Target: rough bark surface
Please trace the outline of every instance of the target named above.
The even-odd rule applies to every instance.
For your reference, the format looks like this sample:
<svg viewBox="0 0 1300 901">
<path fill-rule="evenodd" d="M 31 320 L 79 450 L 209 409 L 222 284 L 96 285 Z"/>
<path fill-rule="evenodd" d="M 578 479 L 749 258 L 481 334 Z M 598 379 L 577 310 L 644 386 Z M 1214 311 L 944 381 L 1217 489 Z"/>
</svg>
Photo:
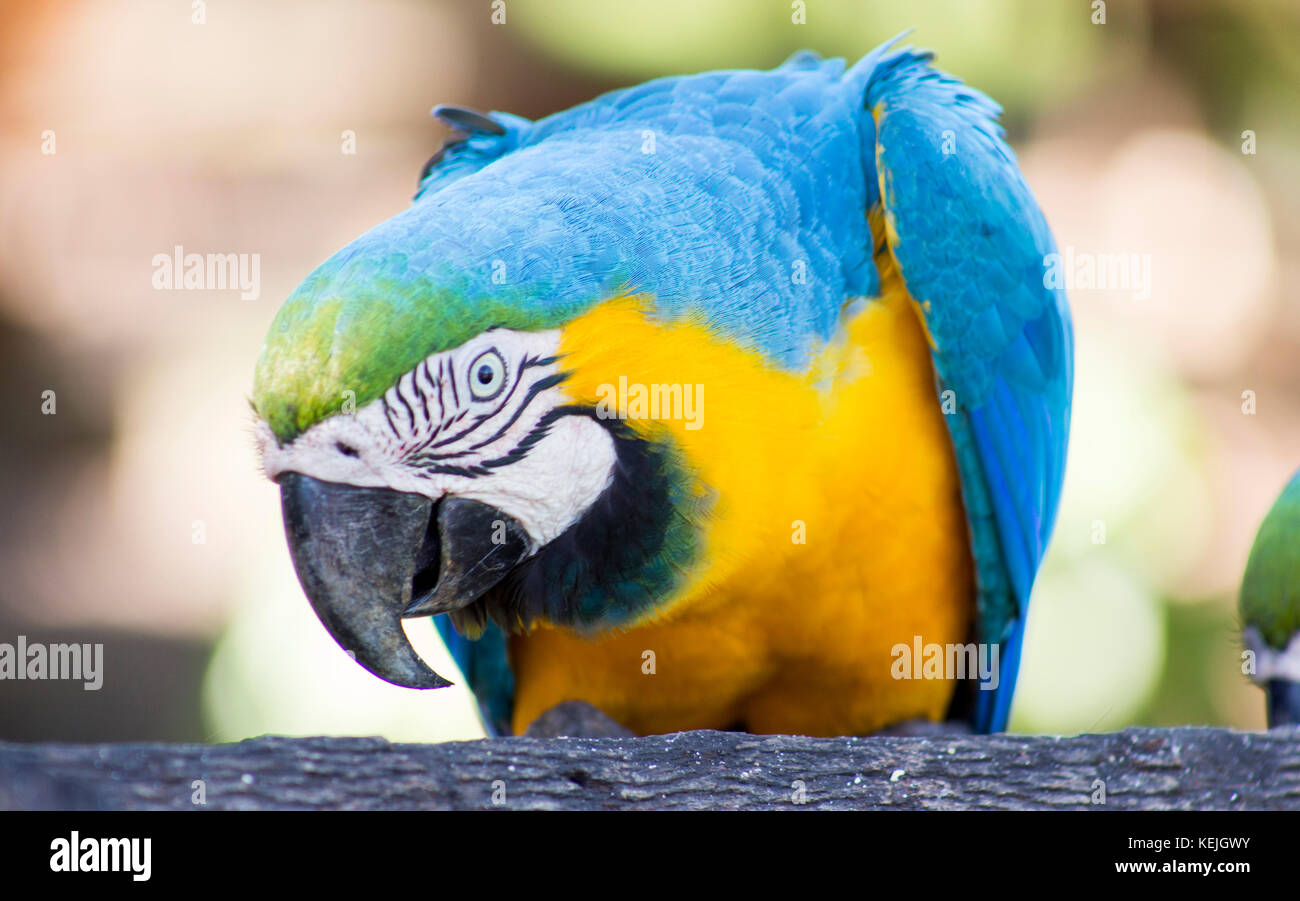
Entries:
<svg viewBox="0 0 1300 901">
<path fill-rule="evenodd" d="M 425 745 L 393 744 L 378 738 L 260 738 L 224 745 L 25 745 L 0 742 L 0 808 L 85 809 L 732 809 L 1067 809 L 1072 808 L 1229 809 L 1300 808 L 1300 727 L 1255 733 L 1182 726 L 1070 737 L 1026 736 L 882 737 L 822 739 L 703 731 L 641 738 L 513 738 Z M 194 803 L 199 781 L 206 804 Z"/>
</svg>

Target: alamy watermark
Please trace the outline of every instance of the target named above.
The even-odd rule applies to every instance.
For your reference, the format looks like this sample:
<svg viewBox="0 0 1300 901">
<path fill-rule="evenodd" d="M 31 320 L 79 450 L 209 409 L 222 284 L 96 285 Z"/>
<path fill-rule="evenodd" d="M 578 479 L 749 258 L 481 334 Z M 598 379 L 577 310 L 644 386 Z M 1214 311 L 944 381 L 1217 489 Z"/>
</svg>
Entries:
<svg viewBox="0 0 1300 901">
<path fill-rule="evenodd" d="M 55 838 L 51 843 L 50 869 L 54 872 L 118 872 L 131 873 L 133 881 L 148 881 L 151 876 L 151 838 L 103 838 L 83 837 L 75 830 L 66 838 Z"/>
<path fill-rule="evenodd" d="M 0 680 L 71 680 L 82 681 L 84 690 L 97 692 L 103 685 L 103 645 L 84 643 L 28 643 L 25 635 L 18 635 L 16 644 L 0 643 Z"/>
<path fill-rule="evenodd" d="M 924 643 L 921 636 L 915 635 L 911 644 L 897 643 L 890 649 L 894 661 L 891 665 L 891 675 L 896 680 L 912 679 L 947 680 L 977 678 L 980 690 L 995 691 L 999 683 L 999 666 L 1000 650 L 998 644 L 978 643 Z"/>
<path fill-rule="evenodd" d="M 1142 301 L 1150 298 L 1152 285 L 1152 256 L 1148 253 L 1105 253 L 1077 252 L 1073 246 L 1067 245 L 1062 252 L 1048 254 L 1043 257 L 1043 286 L 1050 289 L 1062 289 L 1071 292 L 1087 290 L 1130 291 L 1134 300 Z"/>
<path fill-rule="evenodd" d="M 685 430 L 694 431 L 703 426 L 703 385 L 674 383 L 652 384 L 630 383 L 625 376 L 620 376 L 617 386 L 607 383 L 599 385 L 596 391 L 597 402 L 596 411 L 599 419 L 626 419 L 685 420 Z"/>
<path fill-rule="evenodd" d="M 240 290 L 242 300 L 256 300 L 260 295 L 260 253 L 186 253 L 181 245 L 175 245 L 171 254 L 161 253 L 154 255 L 152 262 L 153 267 L 152 284 L 156 290 Z"/>
</svg>

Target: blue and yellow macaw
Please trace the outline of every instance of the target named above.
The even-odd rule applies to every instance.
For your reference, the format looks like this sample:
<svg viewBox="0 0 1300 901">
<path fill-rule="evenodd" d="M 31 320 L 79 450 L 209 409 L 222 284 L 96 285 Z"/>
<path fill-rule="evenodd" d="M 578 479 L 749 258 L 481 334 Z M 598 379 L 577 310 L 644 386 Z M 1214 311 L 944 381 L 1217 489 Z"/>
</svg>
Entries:
<svg viewBox="0 0 1300 901">
<path fill-rule="evenodd" d="M 1072 332 L 1065 296 L 1043 278 L 1054 241 L 997 122 L 997 104 L 930 65 L 931 55 L 887 43 L 851 67 L 804 52 L 772 71 L 724 71 L 650 81 L 539 120 L 441 107 L 434 113 L 464 132 L 427 165 L 413 206 L 344 247 L 305 279 L 274 318 L 255 375 L 254 401 L 267 474 L 280 485 L 290 551 L 306 594 L 330 633 L 376 676 L 420 689 L 448 684 L 416 656 L 401 630 L 401 618 L 432 615 L 495 732 L 519 731 L 562 702 L 585 701 L 637 734 L 710 727 L 817 735 L 866 734 L 905 720 L 963 718 L 982 731 L 1006 728 L 1031 590 L 1056 514 L 1066 453 L 1072 381 Z M 980 644 L 997 667 L 977 674 L 899 665 L 905 650 Z"/>
</svg>

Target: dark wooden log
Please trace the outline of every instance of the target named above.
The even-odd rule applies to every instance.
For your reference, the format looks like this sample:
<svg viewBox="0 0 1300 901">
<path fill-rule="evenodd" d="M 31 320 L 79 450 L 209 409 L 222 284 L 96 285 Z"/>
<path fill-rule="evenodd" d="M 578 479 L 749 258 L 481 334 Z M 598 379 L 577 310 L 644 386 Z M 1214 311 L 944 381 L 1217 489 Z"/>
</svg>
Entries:
<svg viewBox="0 0 1300 901">
<path fill-rule="evenodd" d="M 820 739 L 704 731 L 625 739 L 513 738 L 425 745 L 393 744 L 378 738 L 261 738 L 223 745 L 25 745 L 0 742 L 0 808 L 89 809 L 794 809 L 974 808 L 979 809 L 1229 809 L 1300 808 L 1300 727 L 1257 734 L 1212 728 L 1179 727 L 1068 737 L 1032 736 L 879 737 Z"/>
</svg>

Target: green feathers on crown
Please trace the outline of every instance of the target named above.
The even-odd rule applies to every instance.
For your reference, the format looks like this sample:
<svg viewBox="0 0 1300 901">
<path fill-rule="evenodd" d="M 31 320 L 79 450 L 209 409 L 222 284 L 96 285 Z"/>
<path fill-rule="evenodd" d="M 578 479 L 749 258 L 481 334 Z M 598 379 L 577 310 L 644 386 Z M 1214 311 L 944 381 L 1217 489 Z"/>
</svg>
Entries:
<svg viewBox="0 0 1300 901">
<path fill-rule="evenodd" d="M 290 295 L 272 322 L 254 374 L 253 406 L 282 443 L 290 441 L 317 423 L 344 410 L 350 400 L 357 409 L 377 398 L 428 355 L 452 349 L 493 326 L 532 331 L 557 327 L 575 315 L 587 304 L 545 302 L 546 292 L 498 286 L 489 296 L 470 288 L 467 279 L 434 279 L 427 273 L 410 269 L 405 255 L 395 254 L 381 258 L 349 256 L 345 250 L 320 266 Z"/>
</svg>

